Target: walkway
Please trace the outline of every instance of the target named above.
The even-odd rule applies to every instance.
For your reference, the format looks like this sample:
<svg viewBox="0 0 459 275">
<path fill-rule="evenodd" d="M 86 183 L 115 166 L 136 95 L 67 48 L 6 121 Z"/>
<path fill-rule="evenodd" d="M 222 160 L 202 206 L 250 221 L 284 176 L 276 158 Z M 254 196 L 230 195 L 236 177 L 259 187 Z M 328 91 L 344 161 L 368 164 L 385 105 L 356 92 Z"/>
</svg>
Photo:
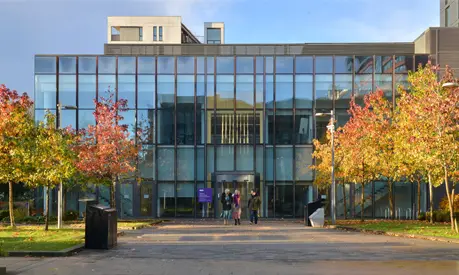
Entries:
<svg viewBox="0 0 459 275">
<path fill-rule="evenodd" d="M 388 274 L 392 275 L 403 274 L 459 274 L 459 245 L 413 239 L 368 235 L 324 229 L 306 228 L 299 223 L 287 222 L 264 222 L 255 226 L 224 226 L 215 222 L 189 221 L 175 221 L 157 227 L 130 232 L 119 240 L 118 248 L 108 251 L 85 251 L 73 257 L 54 259 L 18 259 L 11 258 L 1 259 L 14 274 L 108 274 L 112 275 L 131 274 L 318 274 Z"/>
</svg>

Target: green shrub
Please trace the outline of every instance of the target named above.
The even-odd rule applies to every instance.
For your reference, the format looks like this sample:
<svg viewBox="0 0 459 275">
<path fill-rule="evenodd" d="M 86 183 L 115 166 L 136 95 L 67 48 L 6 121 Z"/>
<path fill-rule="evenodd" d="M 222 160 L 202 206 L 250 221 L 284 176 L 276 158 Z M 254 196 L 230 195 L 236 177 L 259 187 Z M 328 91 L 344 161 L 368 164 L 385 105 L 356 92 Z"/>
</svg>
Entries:
<svg viewBox="0 0 459 275">
<path fill-rule="evenodd" d="M 0 210 L 0 220 L 2 220 L 6 217 L 9 217 L 9 210 Z"/>
<path fill-rule="evenodd" d="M 23 208 L 16 208 L 18 209 L 14 209 L 14 212 L 13 210 L 15 221 L 16 219 L 20 220 L 28 216 L 28 212 L 27 209 Z"/>
<path fill-rule="evenodd" d="M 421 212 L 418 217 L 418 220 L 422 221 L 426 220 L 427 216 L 425 212 Z"/>
<path fill-rule="evenodd" d="M 73 210 L 69 211 L 68 211 L 64 213 L 63 218 L 64 221 L 74 221 L 78 219 L 79 215 L 80 214 L 76 211 L 71 211 Z"/>
</svg>

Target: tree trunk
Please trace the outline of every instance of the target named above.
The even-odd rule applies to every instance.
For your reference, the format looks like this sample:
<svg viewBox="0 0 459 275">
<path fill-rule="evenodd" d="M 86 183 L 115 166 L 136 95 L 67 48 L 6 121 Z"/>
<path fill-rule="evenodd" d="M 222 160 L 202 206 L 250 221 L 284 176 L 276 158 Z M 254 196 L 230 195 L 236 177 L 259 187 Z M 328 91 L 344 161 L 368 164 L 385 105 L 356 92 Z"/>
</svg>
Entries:
<svg viewBox="0 0 459 275">
<path fill-rule="evenodd" d="M 361 192 L 361 221 L 364 221 L 364 211 L 365 195 L 364 185 L 362 182 L 361 187 L 362 191 Z"/>
<path fill-rule="evenodd" d="M 347 218 L 347 210 L 346 197 L 346 193 L 345 186 L 346 188 L 344 181 L 343 182 L 343 188 L 342 186 L 343 194 L 343 200 L 344 216 L 345 221 Z"/>
<path fill-rule="evenodd" d="M 419 178 L 417 178 L 417 218 L 419 218 L 421 211 L 421 179 Z"/>
<path fill-rule="evenodd" d="M 390 219 L 394 219 L 395 217 L 394 205 L 393 192 L 393 183 L 390 179 L 388 182 L 388 189 L 389 199 L 390 215 Z"/>
<path fill-rule="evenodd" d="M 451 228 L 454 232 L 455 229 L 454 220 L 453 203 L 450 191 L 449 184 L 447 169 L 448 168 L 444 167 L 444 174 L 445 186 L 448 200 L 450 213 Z"/>
<path fill-rule="evenodd" d="M 10 226 L 13 228 L 15 228 L 14 212 L 13 195 L 13 182 L 11 181 L 8 182 L 9 186 L 9 208 L 10 222 Z"/>
<path fill-rule="evenodd" d="M 62 217 L 63 217 L 66 211 L 66 191 L 67 191 L 65 187 L 63 185 L 62 198 Z"/>
<path fill-rule="evenodd" d="M 114 178 L 110 187 L 110 207 L 112 208 L 116 208 L 116 195 L 115 197 L 116 189 L 116 178 Z"/>
<path fill-rule="evenodd" d="M 429 189 L 429 196 L 430 214 L 430 223 L 433 223 L 433 187 L 431 179 L 431 177 L 430 173 L 428 173 Z"/>
<path fill-rule="evenodd" d="M 46 205 L 45 222 L 45 231 L 48 231 L 49 225 L 49 217 L 50 209 L 49 211 L 50 205 L 49 207 L 50 193 L 50 188 L 48 185 L 47 189 L 46 194 L 47 192 L 46 201 Z"/>
</svg>

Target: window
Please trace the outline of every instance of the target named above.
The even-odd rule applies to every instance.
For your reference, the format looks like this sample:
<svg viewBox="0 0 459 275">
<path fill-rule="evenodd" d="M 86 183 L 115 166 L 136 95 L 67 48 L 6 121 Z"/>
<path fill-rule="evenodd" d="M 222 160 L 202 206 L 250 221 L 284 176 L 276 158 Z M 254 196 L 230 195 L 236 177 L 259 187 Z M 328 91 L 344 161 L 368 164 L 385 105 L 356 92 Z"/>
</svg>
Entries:
<svg viewBox="0 0 459 275">
<path fill-rule="evenodd" d="M 221 44 L 221 29 L 219 28 L 208 28 L 207 31 L 207 44 Z"/>
<path fill-rule="evenodd" d="M 153 28 L 153 41 L 157 41 L 157 28 L 155 25 Z"/>
<path fill-rule="evenodd" d="M 119 26 L 117 27 L 111 27 L 111 41 L 120 41 L 120 28 Z"/>
<path fill-rule="evenodd" d="M 445 11 L 445 26 L 448 27 L 450 26 L 450 7 L 447 7 Z"/>
<path fill-rule="evenodd" d="M 143 29 L 141 26 L 139 29 L 139 41 L 143 41 Z"/>
<path fill-rule="evenodd" d="M 159 26 L 159 41 L 163 41 L 163 27 L 161 26 Z"/>
</svg>

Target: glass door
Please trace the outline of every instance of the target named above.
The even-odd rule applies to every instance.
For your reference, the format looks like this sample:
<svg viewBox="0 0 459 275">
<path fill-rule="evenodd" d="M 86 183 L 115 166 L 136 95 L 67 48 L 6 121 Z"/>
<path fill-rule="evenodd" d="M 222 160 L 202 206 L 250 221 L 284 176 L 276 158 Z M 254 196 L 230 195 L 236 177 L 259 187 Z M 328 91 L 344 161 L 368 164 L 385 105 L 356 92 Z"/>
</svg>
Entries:
<svg viewBox="0 0 459 275">
<path fill-rule="evenodd" d="M 241 207 L 241 218 L 247 218 L 247 220 L 250 216 L 250 214 L 248 210 L 248 202 L 251 197 L 251 191 L 253 188 L 253 182 L 245 181 L 243 182 L 237 182 L 237 184 L 236 189 L 239 190 L 241 197 L 240 203 Z"/>
</svg>

